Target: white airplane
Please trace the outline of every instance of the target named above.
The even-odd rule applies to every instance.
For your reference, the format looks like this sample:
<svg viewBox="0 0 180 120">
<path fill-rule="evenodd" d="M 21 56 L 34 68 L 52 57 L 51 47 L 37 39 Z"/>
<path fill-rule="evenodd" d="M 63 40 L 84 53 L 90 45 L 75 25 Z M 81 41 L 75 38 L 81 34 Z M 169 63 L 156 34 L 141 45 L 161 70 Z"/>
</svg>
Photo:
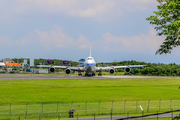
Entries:
<svg viewBox="0 0 180 120">
<path fill-rule="evenodd" d="M 102 71 L 108 70 L 110 74 L 114 74 L 115 73 L 115 69 L 122 68 L 124 68 L 126 73 L 129 73 L 131 70 L 131 68 L 136 67 L 142 67 L 145 65 L 137 65 L 123 66 L 119 66 L 103 67 L 96 67 L 96 63 L 93 57 L 91 57 L 91 50 L 90 52 L 90 57 L 87 57 L 84 63 L 84 67 L 77 67 L 61 66 L 56 66 L 40 65 L 36 66 L 39 67 L 49 67 L 51 72 L 55 72 L 55 68 L 64 69 L 65 69 L 65 73 L 68 74 L 69 74 L 75 71 L 78 71 L 78 76 L 82 76 L 81 72 L 85 72 L 85 76 L 95 76 L 95 72 L 99 72 L 98 76 L 102 76 Z"/>
<path fill-rule="evenodd" d="M 5 67 L 5 64 L 0 62 L 0 68 Z"/>
</svg>

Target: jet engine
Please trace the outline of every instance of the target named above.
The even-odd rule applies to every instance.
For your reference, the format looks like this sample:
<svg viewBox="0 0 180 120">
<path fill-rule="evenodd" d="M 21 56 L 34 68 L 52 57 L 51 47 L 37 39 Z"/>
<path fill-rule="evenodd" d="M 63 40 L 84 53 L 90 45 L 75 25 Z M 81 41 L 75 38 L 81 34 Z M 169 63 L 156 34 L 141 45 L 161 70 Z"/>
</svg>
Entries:
<svg viewBox="0 0 180 120">
<path fill-rule="evenodd" d="M 109 72 L 110 74 L 114 74 L 115 72 L 115 70 L 114 69 L 110 69 Z"/>
<path fill-rule="evenodd" d="M 83 69 L 85 68 L 82 67 L 78 68 L 78 70 L 79 72 L 83 72 L 85 70 Z"/>
<path fill-rule="evenodd" d="M 125 70 L 126 73 L 130 73 L 131 69 L 128 67 L 126 67 Z"/>
<path fill-rule="evenodd" d="M 97 67 L 96 70 L 96 72 L 102 72 L 102 68 Z"/>
<path fill-rule="evenodd" d="M 70 74 L 71 72 L 71 71 L 68 67 L 65 71 L 66 74 Z"/>
<path fill-rule="evenodd" d="M 49 70 L 51 71 L 49 72 L 53 72 L 51 73 L 55 72 L 55 68 L 53 67 L 52 66 Z"/>
</svg>

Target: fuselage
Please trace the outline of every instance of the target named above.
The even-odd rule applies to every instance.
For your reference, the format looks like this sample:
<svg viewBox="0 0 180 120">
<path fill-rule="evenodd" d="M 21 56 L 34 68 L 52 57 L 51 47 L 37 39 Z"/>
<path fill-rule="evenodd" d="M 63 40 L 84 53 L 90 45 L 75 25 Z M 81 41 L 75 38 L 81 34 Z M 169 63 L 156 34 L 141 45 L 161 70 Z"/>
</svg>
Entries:
<svg viewBox="0 0 180 120">
<path fill-rule="evenodd" d="M 0 63 L 0 67 L 5 67 L 5 64 L 4 63 Z"/>
<path fill-rule="evenodd" d="M 87 75 L 93 75 L 95 73 L 96 69 L 96 63 L 93 57 L 87 57 L 84 64 L 84 69 Z"/>
</svg>

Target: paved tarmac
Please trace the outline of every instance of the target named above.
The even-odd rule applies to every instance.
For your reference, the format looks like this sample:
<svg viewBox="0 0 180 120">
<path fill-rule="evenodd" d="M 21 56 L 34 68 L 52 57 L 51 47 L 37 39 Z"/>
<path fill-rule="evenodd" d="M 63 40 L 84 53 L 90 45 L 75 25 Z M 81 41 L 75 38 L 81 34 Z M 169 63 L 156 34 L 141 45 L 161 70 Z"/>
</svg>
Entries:
<svg viewBox="0 0 180 120">
<path fill-rule="evenodd" d="M 47 75 L 39 74 L 41 75 L 35 74 L 0 74 L 0 80 L 3 79 L 7 79 L 5 80 L 12 79 L 124 79 L 124 78 L 128 79 L 132 79 L 135 78 L 133 79 L 149 78 L 180 78 L 180 77 L 170 77 L 154 76 L 98 76 L 88 77 L 84 76 L 72 75 Z"/>
<path fill-rule="evenodd" d="M 111 116 L 107 117 L 95 117 L 96 118 L 94 119 L 94 117 L 89 118 L 78 118 L 78 120 L 117 120 L 118 119 L 126 118 L 127 116 L 120 116 L 112 117 L 112 119 L 111 118 Z M 158 119 L 159 118 L 165 118 L 170 117 L 171 119 L 172 115 L 172 114 L 160 114 L 162 115 L 158 115 Z M 156 116 L 155 114 L 154 116 L 143 117 L 146 118 L 157 118 L 157 114 Z M 71 118 L 69 119 L 60 119 L 63 120 L 77 120 L 77 118 Z M 174 117 L 179 116 L 179 113 L 173 113 L 173 118 Z M 130 117 L 135 117 L 133 116 L 129 116 Z M 143 118 L 138 118 L 141 119 Z"/>
</svg>

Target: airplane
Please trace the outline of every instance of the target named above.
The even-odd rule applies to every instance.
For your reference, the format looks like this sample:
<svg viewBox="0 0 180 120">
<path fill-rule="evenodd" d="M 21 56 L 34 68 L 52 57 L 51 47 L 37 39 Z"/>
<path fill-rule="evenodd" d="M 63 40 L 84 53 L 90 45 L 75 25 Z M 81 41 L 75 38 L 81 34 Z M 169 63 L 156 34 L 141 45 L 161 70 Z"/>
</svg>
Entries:
<svg viewBox="0 0 180 120">
<path fill-rule="evenodd" d="M 0 67 L 5 67 L 5 64 L 0 62 Z"/>
<path fill-rule="evenodd" d="M 0 62 L 0 68 L 6 67 L 5 66 L 5 64 Z"/>
<path fill-rule="evenodd" d="M 82 76 L 82 72 L 85 72 L 85 76 L 95 76 L 95 72 L 99 72 L 98 76 L 102 76 L 102 71 L 106 71 L 108 70 L 110 74 L 114 74 L 115 73 L 115 69 L 124 68 L 126 73 L 130 73 L 131 69 L 131 68 L 136 67 L 142 67 L 146 65 L 138 65 L 122 66 L 118 66 L 102 67 L 96 67 L 96 63 L 93 57 L 91 57 L 91 49 L 90 51 L 90 56 L 86 58 L 85 62 L 84 63 L 84 67 L 77 67 L 61 66 L 55 66 L 41 65 L 37 65 L 37 67 L 49 67 L 51 72 L 53 72 L 51 73 L 55 72 L 55 68 L 64 69 L 65 69 L 65 73 L 68 74 L 69 74 L 75 71 L 78 71 L 78 76 Z"/>
</svg>

